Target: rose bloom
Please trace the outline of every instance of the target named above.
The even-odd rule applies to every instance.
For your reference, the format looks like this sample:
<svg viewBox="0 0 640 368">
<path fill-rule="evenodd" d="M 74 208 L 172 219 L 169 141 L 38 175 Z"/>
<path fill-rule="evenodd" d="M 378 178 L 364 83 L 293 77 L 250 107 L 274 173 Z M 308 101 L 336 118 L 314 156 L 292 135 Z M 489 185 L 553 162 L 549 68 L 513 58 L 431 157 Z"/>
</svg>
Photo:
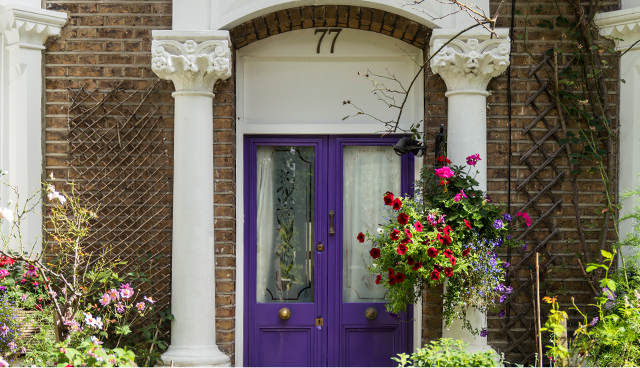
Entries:
<svg viewBox="0 0 640 368">
<path fill-rule="evenodd" d="M 436 248 L 432 247 L 430 247 L 427 252 L 428 256 L 432 258 L 435 258 L 438 254 L 438 250 Z"/>
<path fill-rule="evenodd" d="M 441 178 L 445 179 L 452 178 L 450 177 L 454 176 L 454 172 L 448 167 L 444 167 L 437 169 L 435 169 L 435 175 Z"/>
<path fill-rule="evenodd" d="M 372 248 L 370 251 L 370 256 L 374 259 L 376 259 L 380 257 L 381 253 L 379 248 Z"/>
<path fill-rule="evenodd" d="M 408 215 L 404 213 L 400 213 L 400 214 L 397 218 L 399 224 L 404 225 L 405 225 L 408 223 L 409 219 Z"/>
</svg>

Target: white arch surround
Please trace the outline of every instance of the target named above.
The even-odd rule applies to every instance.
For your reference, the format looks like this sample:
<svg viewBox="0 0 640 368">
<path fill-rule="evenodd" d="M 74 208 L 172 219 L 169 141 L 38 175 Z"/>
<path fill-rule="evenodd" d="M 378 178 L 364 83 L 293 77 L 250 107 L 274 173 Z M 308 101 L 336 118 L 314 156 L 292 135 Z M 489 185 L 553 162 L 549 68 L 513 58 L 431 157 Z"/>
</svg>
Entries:
<svg viewBox="0 0 640 368">
<path fill-rule="evenodd" d="M 266 14 L 285 9 L 304 6 L 342 5 L 368 7 L 383 10 L 396 14 L 425 25 L 432 29 L 441 28 L 464 28 L 476 22 L 465 13 L 461 12 L 454 14 L 458 8 L 449 4 L 443 4 L 434 0 L 426 0 L 418 5 L 411 5 L 413 0 L 173 0 L 173 30 L 228 30 L 242 23 Z M 489 0 L 478 0 L 473 2 L 489 15 Z"/>
</svg>

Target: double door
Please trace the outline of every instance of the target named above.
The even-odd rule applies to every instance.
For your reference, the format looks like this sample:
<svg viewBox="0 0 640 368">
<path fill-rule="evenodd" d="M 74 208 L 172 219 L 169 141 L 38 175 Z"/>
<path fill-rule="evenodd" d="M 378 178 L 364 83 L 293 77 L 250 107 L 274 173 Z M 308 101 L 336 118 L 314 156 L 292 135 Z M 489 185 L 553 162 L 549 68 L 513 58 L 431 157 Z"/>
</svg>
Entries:
<svg viewBox="0 0 640 368">
<path fill-rule="evenodd" d="M 385 290 L 366 269 L 371 263 L 369 242 L 360 243 L 356 238 L 360 231 L 376 232 L 386 213 L 382 199 L 386 190 L 398 195 L 409 192 L 413 178 L 413 155 L 397 156 L 391 147 L 399 138 L 320 136 L 304 137 L 246 137 L 245 142 L 245 302 L 244 360 L 248 366 L 392 366 L 391 357 L 412 349 L 412 310 L 410 305 L 406 314 L 396 317 L 386 312 L 384 305 Z"/>
</svg>

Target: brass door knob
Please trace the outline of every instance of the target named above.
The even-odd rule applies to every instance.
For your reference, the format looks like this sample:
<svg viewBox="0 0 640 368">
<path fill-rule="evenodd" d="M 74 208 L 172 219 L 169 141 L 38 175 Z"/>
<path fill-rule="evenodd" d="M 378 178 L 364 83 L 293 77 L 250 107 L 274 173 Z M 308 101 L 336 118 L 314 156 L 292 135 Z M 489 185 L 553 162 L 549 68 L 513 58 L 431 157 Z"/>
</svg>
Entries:
<svg viewBox="0 0 640 368">
<path fill-rule="evenodd" d="M 318 243 L 316 246 L 316 250 L 319 252 L 323 252 L 325 248 L 325 247 L 322 243 Z"/>
<path fill-rule="evenodd" d="M 377 318 L 378 314 L 378 312 L 376 308 L 374 307 L 368 307 L 365 311 L 365 317 L 369 320 L 374 320 Z"/>
<path fill-rule="evenodd" d="M 278 312 L 279 316 L 280 319 L 285 321 L 291 318 L 291 312 L 289 308 L 283 307 L 285 308 L 280 309 L 279 314 Z"/>
</svg>

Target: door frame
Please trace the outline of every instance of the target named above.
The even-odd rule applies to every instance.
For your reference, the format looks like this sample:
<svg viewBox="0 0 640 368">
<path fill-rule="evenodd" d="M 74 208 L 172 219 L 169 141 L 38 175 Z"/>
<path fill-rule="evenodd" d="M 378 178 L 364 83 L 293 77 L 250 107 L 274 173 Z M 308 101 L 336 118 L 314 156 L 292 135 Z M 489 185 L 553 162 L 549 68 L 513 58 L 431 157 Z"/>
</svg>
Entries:
<svg viewBox="0 0 640 368">
<path fill-rule="evenodd" d="M 330 248 L 324 252 L 328 262 L 338 264 L 341 270 L 343 266 L 343 253 L 337 251 L 337 241 L 342 238 L 342 211 L 338 207 L 338 196 L 343 197 L 343 189 L 341 183 L 343 179 L 343 150 L 345 146 L 382 145 L 380 143 L 392 145 L 404 135 L 392 135 L 384 137 L 377 135 L 328 135 L 324 134 L 299 136 L 285 135 L 242 135 L 238 141 L 238 152 L 244 153 L 237 161 L 237 185 L 240 189 L 236 207 L 238 222 L 236 228 L 237 239 L 236 256 L 236 344 L 239 339 L 238 333 L 243 344 L 242 349 L 235 349 L 242 354 L 242 367 L 248 362 L 249 355 L 250 337 L 246 330 L 251 327 L 250 318 L 255 315 L 255 303 L 256 297 L 248 283 L 256 275 L 252 270 L 257 265 L 250 252 L 250 244 L 255 238 L 248 234 L 249 228 L 245 214 L 255 213 L 253 205 L 244 201 L 253 197 L 250 191 L 256 188 L 245 181 L 245 167 L 250 177 L 248 181 L 255 180 L 255 171 L 251 169 L 250 163 L 256 152 L 256 143 L 275 146 L 310 145 L 321 144 L 322 150 L 315 155 L 326 155 L 315 161 L 321 164 L 326 156 L 328 165 L 337 165 L 337 173 L 334 184 L 328 182 L 328 175 L 316 175 L 316 191 L 322 184 L 328 188 L 326 194 L 329 199 L 326 204 L 316 206 L 315 233 L 317 239 Z M 337 274 L 327 274 L 327 281 L 320 281 L 317 285 L 316 296 L 320 293 L 329 297 L 329 290 L 340 290 L 339 301 L 332 306 L 327 303 L 325 307 L 327 324 L 335 331 L 339 331 L 339 339 L 327 339 L 327 328 L 323 332 L 323 339 L 328 351 L 326 358 L 319 360 L 329 366 L 341 366 L 343 362 L 340 358 L 340 345 L 344 338 L 342 327 L 342 278 Z M 414 314 L 413 323 L 409 325 L 406 337 L 401 343 L 407 343 L 410 351 L 421 345 L 422 317 L 421 299 L 414 305 L 408 306 L 408 312 Z M 401 185 L 402 191 L 412 192 L 411 186 L 422 165 L 422 160 L 416 159 L 411 155 L 405 155 L 402 160 L 402 170 Z M 328 236 L 328 219 L 316 215 L 323 210 L 335 209 L 337 215 L 335 219 L 336 233 L 330 240 Z M 249 267 L 245 267 L 247 260 L 249 256 Z"/>
</svg>

